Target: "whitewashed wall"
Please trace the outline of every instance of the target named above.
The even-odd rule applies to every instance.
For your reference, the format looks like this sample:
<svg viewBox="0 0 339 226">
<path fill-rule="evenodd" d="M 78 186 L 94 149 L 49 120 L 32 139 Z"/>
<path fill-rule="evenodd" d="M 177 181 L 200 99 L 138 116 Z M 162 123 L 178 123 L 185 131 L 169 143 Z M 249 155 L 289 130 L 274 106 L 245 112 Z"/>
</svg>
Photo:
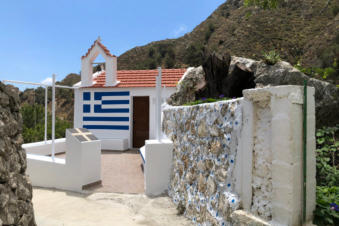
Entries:
<svg viewBox="0 0 339 226">
<path fill-rule="evenodd" d="M 100 141 L 97 140 L 93 141 L 80 143 L 73 137 L 69 135 L 68 130 L 66 133 L 67 139 L 59 139 L 56 143 L 56 153 L 66 152 L 65 158 L 59 158 L 55 157 L 53 162 L 52 157 L 46 155 L 51 155 L 51 141 L 47 141 L 47 143 L 41 142 L 21 145 L 27 154 L 27 168 L 26 173 L 29 175 L 32 185 L 47 188 L 53 188 L 81 192 L 84 186 L 101 180 L 101 146 Z"/>
<path fill-rule="evenodd" d="M 155 139 L 155 114 L 156 92 L 155 88 L 147 87 L 143 87 L 141 88 L 81 88 L 75 90 L 74 125 L 75 128 L 82 128 L 84 124 L 83 119 L 82 121 L 84 115 L 83 110 L 83 103 L 84 105 L 83 96 L 83 92 L 90 92 L 92 98 L 94 92 L 118 92 L 129 91 L 129 97 L 119 97 L 120 99 L 129 99 L 128 109 L 129 107 L 129 113 L 99 114 L 102 116 L 109 116 L 120 117 L 122 116 L 129 117 L 129 123 L 123 122 L 117 124 L 129 125 L 129 130 L 100 130 L 90 129 L 98 138 L 103 140 L 108 139 L 127 139 L 127 148 L 131 148 L 133 139 L 133 121 L 132 123 L 133 115 L 133 96 L 149 96 L 149 113 L 150 111 L 149 120 L 149 129 L 150 127 L 149 135 L 149 139 Z M 166 88 L 168 87 L 162 89 L 162 93 L 163 101 L 168 98 L 171 94 L 175 92 L 175 87 Z M 127 105 L 119 105 L 113 106 L 116 108 L 120 108 L 127 107 Z M 95 101 L 91 100 L 92 101 L 84 101 L 91 105 L 95 104 Z M 92 112 L 88 115 L 99 115 Z M 98 122 L 103 124 L 106 122 Z M 115 125 L 118 122 L 114 122 Z"/>
<path fill-rule="evenodd" d="M 232 224 L 232 220 L 241 221 L 247 217 L 238 215 L 237 209 L 243 209 L 247 213 L 254 215 L 267 222 L 274 225 L 299 225 L 302 219 L 302 204 L 303 196 L 302 191 L 303 179 L 302 174 L 303 132 L 302 127 L 303 87 L 297 86 L 280 86 L 248 90 L 244 90 L 244 98 L 188 107 L 168 107 L 164 112 L 163 130 L 173 142 L 173 165 L 169 193 L 175 203 L 185 209 L 185 215 L 198 225 L 227 225 Z M 315 203 L 315 117 L 314 88 L 308 87 L 307 140 L 307 202 L 306 214 L 308 222 L 312 220 Z"/>
</svg>

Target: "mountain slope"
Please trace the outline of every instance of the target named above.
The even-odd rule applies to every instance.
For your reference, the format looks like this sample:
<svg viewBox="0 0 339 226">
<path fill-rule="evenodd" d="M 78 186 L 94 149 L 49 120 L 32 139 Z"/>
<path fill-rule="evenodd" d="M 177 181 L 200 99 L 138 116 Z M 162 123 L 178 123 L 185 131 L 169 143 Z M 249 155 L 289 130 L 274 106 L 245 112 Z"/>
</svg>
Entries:
<svg viewBox="0 0 339 226">
<path fill-rule="evenodd" d="M 229 52 L 234 55 L 257 59 L 261 59 L 264 51 L 277 50 L 283 59 L 294 64 L 300 59 L 305 66 L 313 66 L 322 67 L 333 64 L 334 58 L 339 52 L 339 33 L 338 22 L 339 0 L 334 0 L 326 7 L 327 0 L 301 0 L 289 1 L 274 10 L 263 10 L 252 7 L 243 7 L 243 1 L 235 0 L 229 0 L 223 4 L 191 32 L 180 38 L 153 42 L 145 46 L 133 48 L 121 55 L 118 59 L 118 69 L 146 69 L 161 66 L 167 68 L 192 66 L 201 64 L 204 50 L 220 52 Z"/>
</svg>

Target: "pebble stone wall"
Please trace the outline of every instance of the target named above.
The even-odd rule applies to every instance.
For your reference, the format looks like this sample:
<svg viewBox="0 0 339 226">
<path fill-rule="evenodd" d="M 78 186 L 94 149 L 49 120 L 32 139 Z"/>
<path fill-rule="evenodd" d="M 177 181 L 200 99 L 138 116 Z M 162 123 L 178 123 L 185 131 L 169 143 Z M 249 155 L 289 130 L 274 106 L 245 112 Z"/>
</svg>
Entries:
<svg viewBox="0 0 339 226">
<path fill-rule="evenodd" d="M 231 213 L 240 207 L 240 201 L 239 196 L 235 191 L 236 176 L 234 172 L 237 159 L 237 150 L 240 134 L 242 122 L 241 99 L 233 99 L 235 100 L 224 101 L 207 104 L 192 106 L 169 107 L 164 110 L 163 130 L 166 134 L 173 142 L 174 146 L 173 159 L 173 168 L 168 192 L 174 203 L 184 211 L 184 215 L 189 218 L 197 225 L 229 225 Z"/>
<path fill-rule="evenodd" d="M 36 225 L 34 217 L 32 198 L 32 187 L 28 177 L 25 174 L 27 164 L 25 152 L 21 147 L 23 142 L 22 131 L 22 118 L 19 109 L 20 99 L 19 101 L 18 89 L 11 86 L 7 86 L 0 82 L 0 225 L 9 225 L 32 226 Z"/>
</svg>

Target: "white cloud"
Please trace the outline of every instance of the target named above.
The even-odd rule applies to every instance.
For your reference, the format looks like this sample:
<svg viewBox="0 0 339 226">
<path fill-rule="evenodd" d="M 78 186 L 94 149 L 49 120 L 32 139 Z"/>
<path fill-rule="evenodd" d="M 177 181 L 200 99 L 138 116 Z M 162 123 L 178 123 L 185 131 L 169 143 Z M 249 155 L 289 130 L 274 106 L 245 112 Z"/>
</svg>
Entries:
<svg viewBox="0 0 339 226">
<path fill-rule="evenodd" d="M 48 85 L 52 85 L 52 79 L 53 78 L 49 77 L 40 82 L 43 84 Z"/>
<path fill-rule="evenodd" d="M 186 25 L 180 25 L 178 28 L 173 31 L 174 36 L 177 37 L 178 37 L 184 34 L 188 31 L 188 29 Z"/>
</svg>

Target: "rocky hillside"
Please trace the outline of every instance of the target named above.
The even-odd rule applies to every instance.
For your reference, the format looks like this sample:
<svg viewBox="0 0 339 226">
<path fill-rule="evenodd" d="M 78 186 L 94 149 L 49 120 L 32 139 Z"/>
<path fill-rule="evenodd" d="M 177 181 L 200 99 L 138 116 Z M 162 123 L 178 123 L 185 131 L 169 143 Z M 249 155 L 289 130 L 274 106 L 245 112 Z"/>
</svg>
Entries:
<svg viewBox="0 0 339 226">
<path fill-rule="evenodd" d="M 233 55 L 260 60 L 264 52 L 275 50 L 279 53 L 282 59 L 295 65 L 299 59 L 304 67 L 325 67 L 332 66 L 335 58 L 339 59 L 339 0 L 290 0 L 273 10 L 264 10 L 252 7 L 245 7 L 242 0 L 228 0 L 217 9 L 203 22 L 191 32 L 180 38 L 153 42 L 145 46 L 133 48 L 120 56 L 118 65 L 119 69 L 143 69 L 154 68 L 160 65 L 167 68 L 202 65 L 203 52 L 207 50 L 211 52 L 215 51 L 222 54 L 228 52 Z"/>
</svg>

